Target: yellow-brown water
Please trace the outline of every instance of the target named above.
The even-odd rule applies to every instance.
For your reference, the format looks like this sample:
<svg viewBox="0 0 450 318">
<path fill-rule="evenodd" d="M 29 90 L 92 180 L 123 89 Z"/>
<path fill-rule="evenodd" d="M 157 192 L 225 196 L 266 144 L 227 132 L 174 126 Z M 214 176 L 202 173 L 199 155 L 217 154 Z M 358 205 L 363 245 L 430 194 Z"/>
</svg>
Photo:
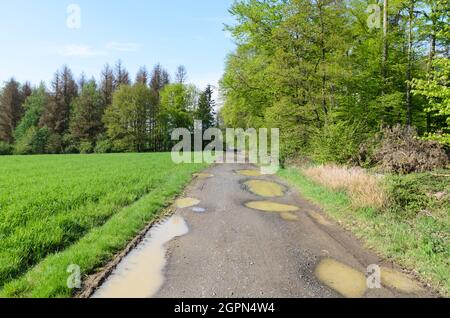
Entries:
<svg viewBox="0 0 450 318">
<path fill-rule="evenodd" d="M 280 197 L 284 195 L 285 188 L 282 186 L 276 183 L 268 181 L 258 180 L 250 180 L 244 183 L 244 184 L 248 187 L 251 192 L 259 196 L 266 197 Z"/>
<path fill-rule="evenodd" d="M 358 271 L 344 264 L 332 259 L 323 259 L 315 270 L 315 275 L 321 282 L 334 290 L 343 296 L 349 298 L 360 298 L 365 294 L 367 287 L 367 283 L 365 275 Z"/>
<path fill-rule="evenodd" d="M 166 255 L 165 244 L 174 238 L 188 233 L 188 227 L 184 219 L 178 216 L 173 216 L 163 223 L 151 229 L 141 244 L 131 252 L 124 258 L 106 281 L 96 292 L 92 298 L 147 298 L 152 296 L 162 287 L 164 280 L 163 270 L 166 264 Z"/>
<path fill-rule="evenodd" d="M 236 172 L 240 175 L 250 177 L 257 177 L 262 176 L 262 173 L 258 170 L 239 170 Z"/>
<path fill-rule="evenodd" d="M 388 268 L 381 268 L 381 279 L 382 285 L 396 289 L 404 293 L 411 294 L 415 294 L 419 293 L 423 291 L 422 287 L 416 282 L 408 277 L 408 276 L 404 274 Z"/>
<path fill-rule="evenodd" d="M 284 212 L 294 212 L 299 210 L 299 208 L 295 206 L 283 204 L 278 203 L 270 201 L 252 201 L 247 203 L 246 202 L 246 207 L 257 210 L 267 212 L 275 212 L 279 213 Z"/>
<path fill-rule="evenodd" d="M 199 204 L 201 202 L 197 199 L 193 198 L 180 198 L 175 201 L 175 207 L 181 209 L 191 207 Z"/>
<path fill-rule="evenodd" d="M 297 221 L 299 220 L 298 216 L 290 212 L 284 212 L 280 214 L 280 215 L 283 220 L 292 222 Z"/>
</svg>

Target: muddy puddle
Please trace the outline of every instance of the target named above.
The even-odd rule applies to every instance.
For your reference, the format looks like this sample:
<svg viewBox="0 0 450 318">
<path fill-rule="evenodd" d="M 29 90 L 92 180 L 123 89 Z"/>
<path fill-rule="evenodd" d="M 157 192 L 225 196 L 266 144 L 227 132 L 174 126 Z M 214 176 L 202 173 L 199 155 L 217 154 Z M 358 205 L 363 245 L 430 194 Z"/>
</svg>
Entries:
<svg viewBox="0 0 450 318">
<path fill-rule="evenodd" d="M 199 204 L 201 202 L 197 199 L 193 198 L 180 198 L 175 201 L 175 207 L 179 209 L 182 209 L 195 206 Z"/>
<path fill-rule="evenodd" d="M 424 291 L 421 286 L 416 282 L 408 277 L 408 276 L 404 274 L 388 268 L 381 268 L 381 281 L 383 286 L 387 286 L 407 294 L 419 294 Z"/>
<path fill-rule="evenodd" d="M 273 212 L 277 213 L 290 212 L 294 212 L 299 210 L 299 208 L 295 206 L 283 204 L 278 203 L 270 201 L 253 201 L 245 204 L 246 207 L 257 210 L 265 212 Z"/>
<path fill-rule="evenodd" d="M 350 298 L 361 298 L 365 293 L 367 288 L 367 284 L 365 275 L 358 271 L 344 264 L 332 259 L 323 259 L 315 270 L 315 275 L 321 282 L 345 297 Z"/>
<path fill-rule="evenodd" d="M 298 219 L 300 218 L 296 215 L 292 213 L 288 212 L 284 212 L 280 214 L 280 215 L 283 220 L 292 222 L 300 220 Z"/>
<path fill-rule="evenodd" d="M 249 180 L 244 183 L 245 186 L 248 187 L 249 191 L 259 196 L 264 197 L 281 197 L 283 196 L 285 191 L 286 191 L 285 187 L 273 182 L 260 180 Z"/>
<path fill-rule="evenodd" d="M 187 224 L 184 219 L 178 216 L 172 216 L 161 224 L 157 225 L 150 230 L 143 241 L 121 261 L 117 267 L 101 287 L 94 293 L 93 298 L 147 298 L 151 297 L 162 287 L 164 280 L 163 270 L 166 265 L 166 251 L 165 244 L 177 237 L 187 234 L 189 230 Z"/>
<path fill-rule="evenodd" d="M 264 175 L 258 170 L 240 170 L 236 171 L 236 173 L 242 176 L 253 177 L 258 177 Z"/>
</svg>

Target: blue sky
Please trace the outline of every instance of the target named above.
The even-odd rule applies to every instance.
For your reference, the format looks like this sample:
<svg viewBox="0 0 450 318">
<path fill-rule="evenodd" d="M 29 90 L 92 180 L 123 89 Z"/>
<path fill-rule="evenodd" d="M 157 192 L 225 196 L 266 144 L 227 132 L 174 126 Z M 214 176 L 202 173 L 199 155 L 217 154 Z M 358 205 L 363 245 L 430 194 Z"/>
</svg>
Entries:
<svg viewBox="0 0 450 318">
<path fill-rule="evenodd" d="M 0 83 L 13 76 L 20 81 L 28 80 L 35 84 L 42 80 L 49 83 L 55 71 L 66 63 L 78 78 L 83 70 L 89 78 L 93 75 L 97 78 L 105 63 L 114 64 L 118 59 L 122 60 L 134 79 L 135 73 L 142 64 L 151 69 L 158 61 L 173 74 L 178 64 L 184 64 L 188 71 L 188 80 L 201 87 L 209 83 L 215 85 L 223 72 L 225 57 L 235 46 L 223 30 L 223 24 L 233 22 L 227 11 L 234 0 L 73 0 L 69 1 L 53 0 L 0 0 Z M 73 16 L 67 11 L 70 4 L 77 4 L 81 10 L 80 15 L 81 28 L 68 28 L 67 19 Z"/>
</svg>

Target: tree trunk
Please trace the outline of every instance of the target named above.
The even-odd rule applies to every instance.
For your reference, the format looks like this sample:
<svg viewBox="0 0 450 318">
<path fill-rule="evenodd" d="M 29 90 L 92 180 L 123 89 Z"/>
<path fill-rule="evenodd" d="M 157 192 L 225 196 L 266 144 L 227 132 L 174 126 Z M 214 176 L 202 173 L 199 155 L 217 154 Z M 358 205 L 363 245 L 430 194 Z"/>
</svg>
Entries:
<svg viewBox="0 0 450 318">
<path fill-rule="evenodd" d="M 434 19 L 432 21 L 432 29 L 430 45 L 430 50 L 428 59 L 427 72 L 428 79 L 431 79 L 432 75 L 433 65 L 434 59 L 436 52 L 436 23 Z M 432 120 L 430 112 L 426 112 L 427 114 L 427 133 L 430 133 L 431 131 Z"/>
<path fill-rule="evenodd" d="M 407 81 L 406 86 L 406 94 L 407 126 L 411 126 L 412 122 L 412 101 L 411 90 L 412 68 L 412 49 L 413 43 L 412 33 L 413 29 L 414 9 L 414 1 L 412 0 L 410 3 L 409 12 L 408 25 L 409 23 L 408 30 L 408 47 L 407 60 L 408 60 L 407 64 L 406 81 Z"/>
<path fill-rule="evenodd" d="M 383 84 L 382 93 L 384 96 L 386 87 L 387 81 L 387 70 L 388 48 L 388 41 L 387 37 L 388 33 L 388 4 L 389 6 L 388 0 L 384 0 L 383 13 L 383 43 L 382 64 L 382 72 Z"/>
</svg>

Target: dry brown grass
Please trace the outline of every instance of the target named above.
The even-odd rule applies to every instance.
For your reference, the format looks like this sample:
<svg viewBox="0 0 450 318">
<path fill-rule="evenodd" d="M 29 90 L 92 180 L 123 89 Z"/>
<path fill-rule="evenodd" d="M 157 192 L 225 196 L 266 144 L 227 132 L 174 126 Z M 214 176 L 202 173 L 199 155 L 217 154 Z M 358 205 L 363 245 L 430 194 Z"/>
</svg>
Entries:
<svg viewBox="0 0 450 318">
<path fill-rule="evenodd" d="M 385 205 L 386 201 L 386 195 L 381 184 L 381 179 L 382 177 L 370 174 L 364 170 L 359 168 L 353 168 L 341 167 L 334 165 L 326 165 L 324 166 L 318 166 L 304 169 L 304 174 L 316 182 L 334 191 L 345 191 L 351 199 L 352 203 L 356 208 L 367 207 L 371 207 L 379 209 Z"/>
</svg>

